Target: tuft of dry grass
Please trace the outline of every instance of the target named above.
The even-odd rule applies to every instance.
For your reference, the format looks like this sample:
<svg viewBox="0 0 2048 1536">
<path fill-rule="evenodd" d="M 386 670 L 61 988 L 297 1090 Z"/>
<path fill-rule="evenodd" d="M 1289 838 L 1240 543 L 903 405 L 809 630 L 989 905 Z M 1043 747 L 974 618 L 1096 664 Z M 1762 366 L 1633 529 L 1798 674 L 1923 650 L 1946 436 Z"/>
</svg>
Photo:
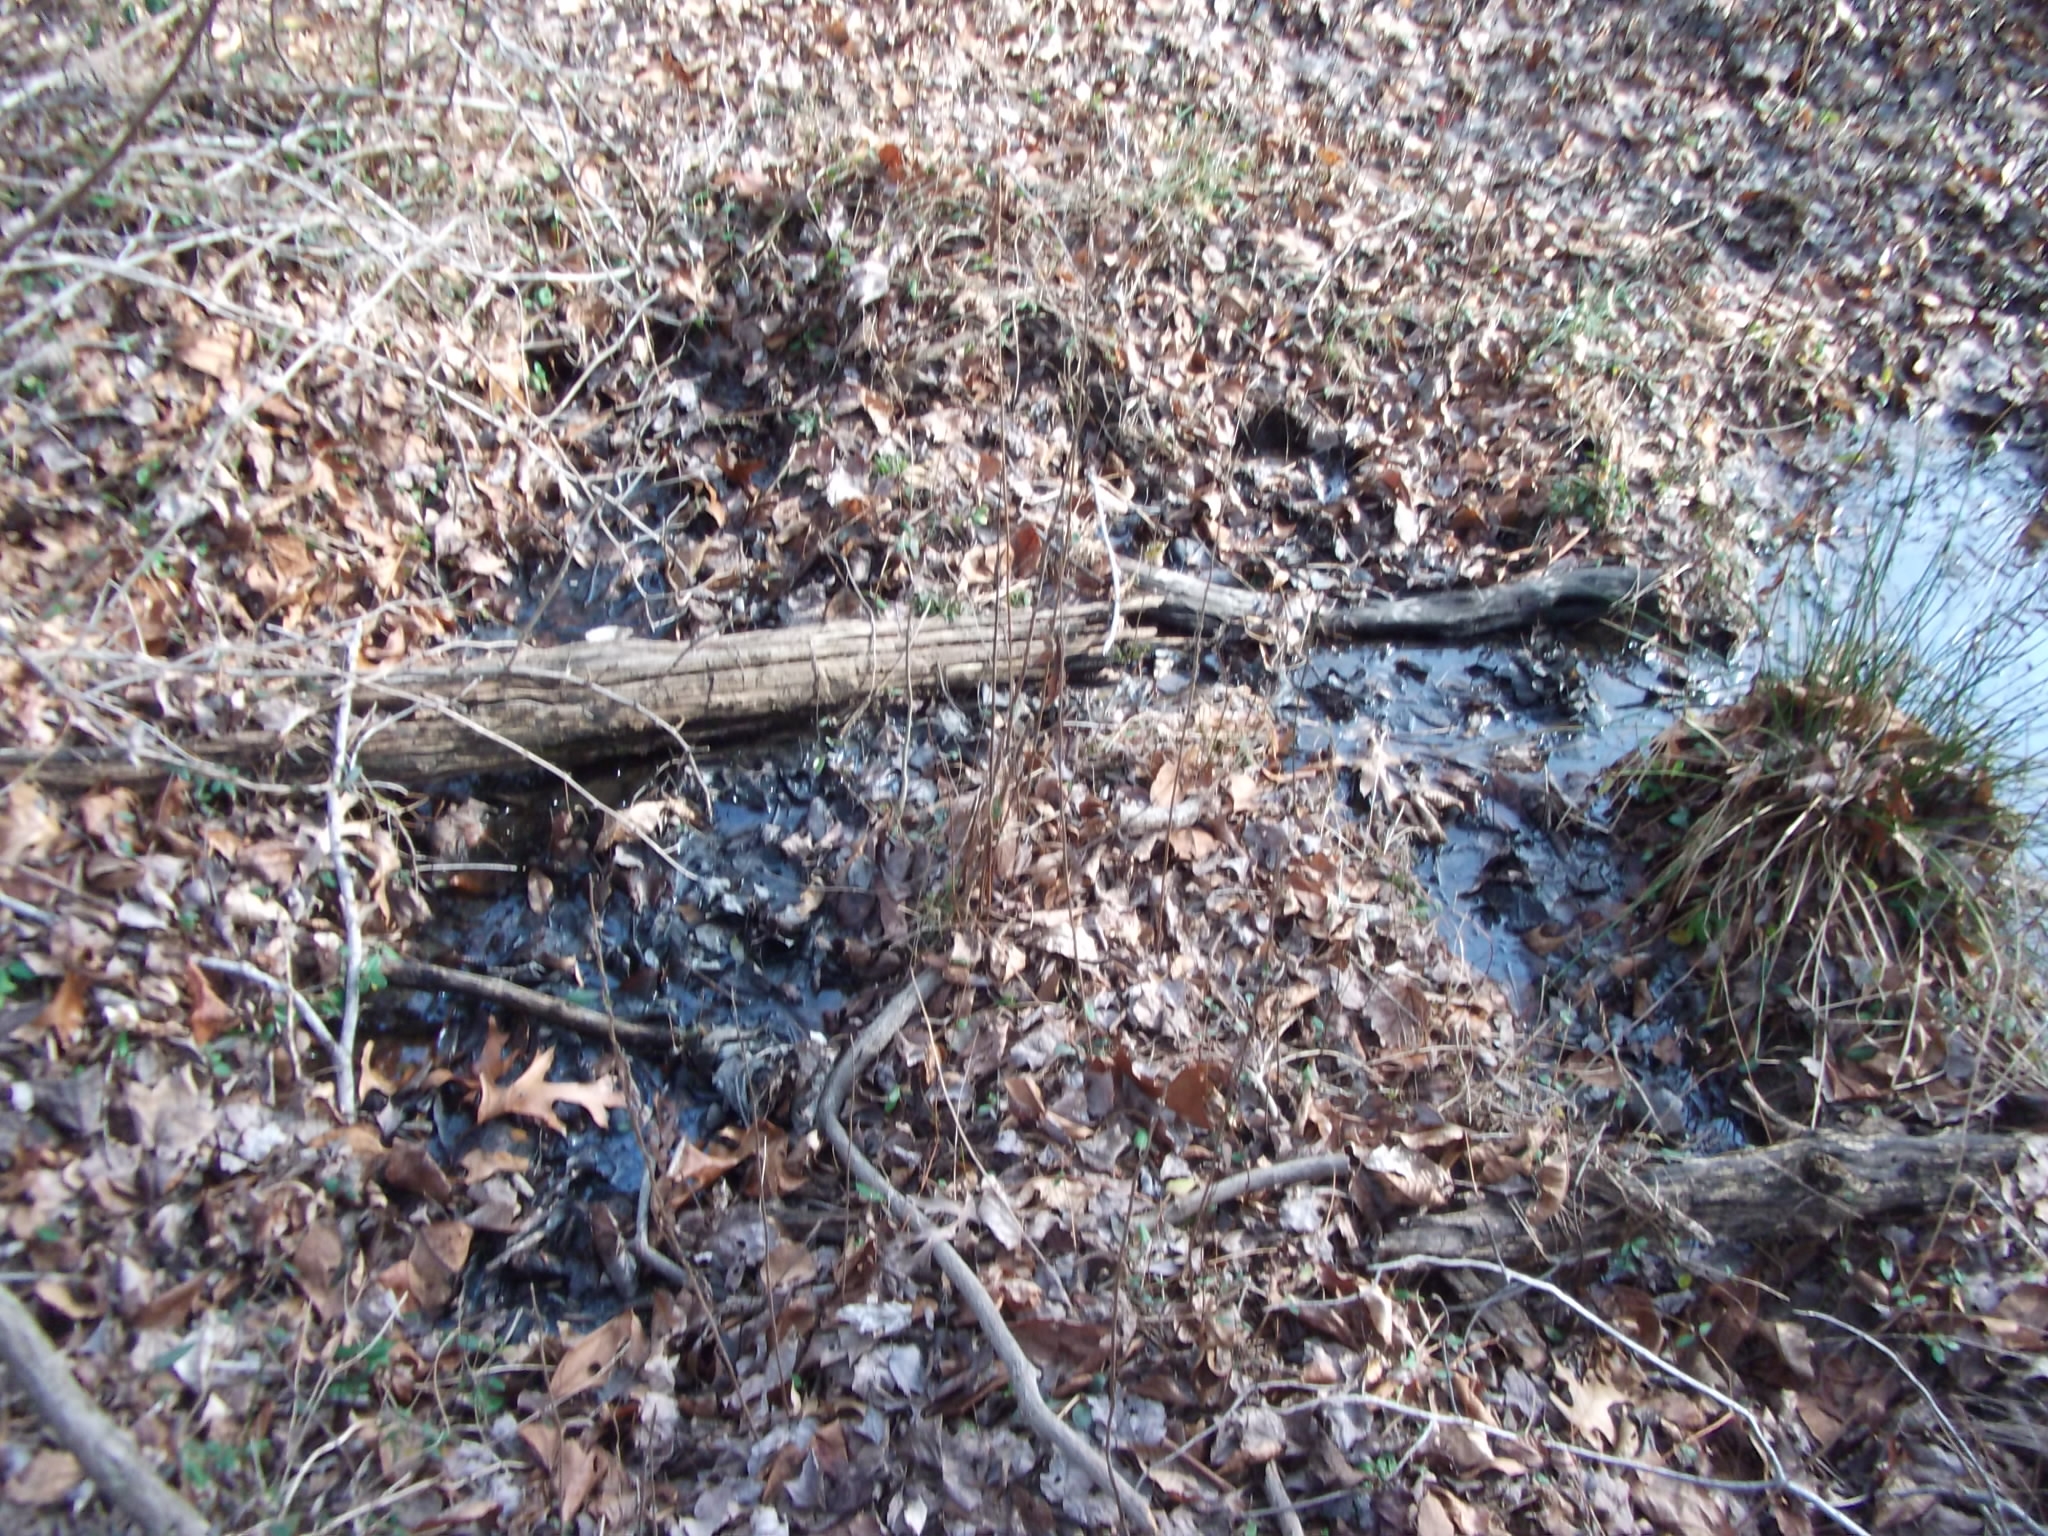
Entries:
<svg viewBox="0 0 2048 1536">
<path fill-rule="evenodd" d="M 1885 1094 L 1961 1066 L 1946 1044 L 1956 1030 L 1979 1034 L 1999 1061 L 2014 1068 L 2039 1048 L 2027 994 L 2039 984 L 2025 913 L 2043 800 L 2041 663 L 2036 642 L 2048 571 L 2011 551 L 2011 533 L 2026 517 L 2001 469 L 1935 434 L 1878 432 L 1848 441 L 1841 480 L 1819 523 L 1836 531 L 1780 570 L 1765 620 L 1760 673 L 1744 699 L 1709 716 L 1682 719 L 1615 773 L 1617 827 L 1645 855 L 1650 878 L 1636 910 L 1641 923 L 1698 957 L 1715 1056 L 1751 1067 L 1796 1064 L 1827 1098 Z"/>
<path fill-rule="evenodd" d="M 1728 1048 L 1745 1063 L 1836 1048 L 1866 1059 L 1909 1037 L 1938 1003 L 1983 1003 L 2003 947 L 2003 881 L 2022 839 L 2024 820 L 2000 802 L 1996 765 L 1904 712 L 1885 695 L 1766 676 L 1739 704 L 1675 723 L 1617 774 L 1618 827 L 1650 857 L 1655 870 L 1640 907 L 1646 923 L 1700 955 L 1711 998 L 1711 1020 L 1730 1029 Z"/>
</svg>

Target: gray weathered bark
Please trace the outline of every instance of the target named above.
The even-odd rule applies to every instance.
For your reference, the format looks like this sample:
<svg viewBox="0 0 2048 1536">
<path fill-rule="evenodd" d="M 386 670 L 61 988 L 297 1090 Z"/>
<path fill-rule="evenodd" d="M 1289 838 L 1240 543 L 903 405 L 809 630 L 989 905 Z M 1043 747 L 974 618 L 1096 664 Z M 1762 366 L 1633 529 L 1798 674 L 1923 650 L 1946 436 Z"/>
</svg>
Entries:
<svg viewBox="0 0 2048 1536">
<path fill-rule="evenodd" d="M 1558 570 L 1485 588 L 1381 598 L 1318 608 L 1310 618 L 1311 634 L 1327 640 L 1401 639 L 1461 643 L 1548 623 L 1558 626 L 1585 622 L 1647 597 L 1655 587 L 1655 574 L 1635 567 L 1591 567 Z M 1138 601 L 1148 618 L 1165 629 L 1246 624 L 1270 616 L 1272 598 L 1187 573 L 1142 565 L 1127 571 L 1133 586 L 1146 595 Z"/>
<path fill-rule="evenodd" d="M 1057 608 L 1005 609 L 954 619 L 885 617 L 716 636 L 690 644 L 635 640 L 482 651 L 459 663 L 409 666 L 357 675 L 354 696 L 381 717 L 362 736 L 357 762 L 375 778 L 416 785 L 476 773 L 520 770 L 544 761 L 565 767 L 634 755 L 672 740 L 716 745 L 785 721 L 844 711 L 868 700 L 1041 679 L 1055 669 L 1099 666 L 1113 616 L 1109 604 L 1079 603 Z M 1334 638 L 1418 638 L 1464 641 L 1544 621 L 1575 623 L 1647 592 L 1650 578 L 1630 568 L 1559 571 L 1485 590 L 1377 600 L 1329 609 L 1313 620 L 1318 633 Z M 1242 626 L 1268 615 L 1268 598 L 1156 568 L 1132 567 L 1132 590 L 1117 615 L 1124 638 L 1144 642 L 1159 628 L 1194 628 L 1198 617 Z M 329 742 L 316 736 L 331 700 L 308 698 L 315 717 L 291 739 L 249 732 L 181 746 L 195 772 L 217 764 L 288 781 L 314 781 L 326 771 Z M 57 786 L 160 780 L 176 760 L 163 746 L 142 759 L 113 752 L 0 752 L 0 771 L 25 772 Z"/>
<path fill-rule="evenodd" d="M 1566 1230 L 1562 1223 L 1531 1230 L 1511 1201 L 1489 1194 L 1463 1210 L 1431 1214 L 1404 1221 L 1380 1239 L 1379 1257 L 1485 1257 L 1514 1263 L 1608 1246 L 1635 1232 L 1662 1227 L 1723 1242 L 1782 1242 L 1830 1236 L 1847 1225 L 1896 1213 L 1937 1209 L 2014 1168 L 2025 1144 L 2017 1137 L 1955 1131 L 1922 1137 L 1899 1134 L 1866 1136 L 1824 1131 L 1768 1147 L 1649 1166 L 1619 1180 L 1596 1172 L 1587 1181 L 1592 1208 Z"/>
</svg>

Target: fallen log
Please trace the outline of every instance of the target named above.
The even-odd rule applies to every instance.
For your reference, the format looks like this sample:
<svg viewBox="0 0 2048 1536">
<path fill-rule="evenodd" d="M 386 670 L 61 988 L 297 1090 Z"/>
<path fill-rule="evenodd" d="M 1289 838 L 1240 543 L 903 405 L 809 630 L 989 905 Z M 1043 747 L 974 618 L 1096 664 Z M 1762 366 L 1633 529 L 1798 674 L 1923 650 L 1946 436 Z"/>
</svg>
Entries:
<svg viewBox="0 0 2048 1536">
<path fill-rule="evenodd" d="M 638 753 L 679 732 L 695 745 L 747 736 L 781 721 L 820 716 L 873 700 L 1029 680 L 1098 655 L 1108 634 L 1109 608 L 1091 603 L 1062 611 L 1010 610 L 953 620 L 891 617 L 716 636 L 688 645 L 649 640 L 586 643 L 486 657 L 454 668 L 412 668 L 361 677 L 358 692 L 405 716 L 363 746 L 358 757 L 366 773 L 410 783 L 459 774 L 517 769 L 533 754 L 567 766 Z"/>
<path fill-rule="evenodd" d="M 1563 627 L 1602 617 L 1616 608 L 1641 601 L 1653 590 L 1654 579 L 1647 571 L 1626 567 L 1590 567 L 1548 571 L 1533 577 L 1484 588 L 1375 599 L 1334 607 L 1318 616 L 1314 632 L 1326 637 L 1352 640 L 1417 639 L 1462 642 L 1529 628 L 1539 622 Z"/>
<path fill-rule="evenodd" d="M 1330 640 L 1411 640 L 1463 643 L 1547 623 L 1560 626 L 1586 622 L 1646 598 L 1656 587 L 1656 574 L 1636 567 L 1589 567 L 1553 570 L 1489 587 L 1380 598 L 1315 607 L 1308 615 L 1310 636 Z M 1209 577 L 1140 565 L 1126 570 L 1132 585 L 1145 595 L 1137 603 L 1149 620 L 1163 628 L 1188 629 L 1245 625 L 1276 617 L 1279 594 L 1262 594 L 1220 584 Z"/>
<path fill-rule="evenodd" d="M 1405 1221 L 1380 1238 L 1379 1258 L 1484 1258 L 1516 1263 L 1613 1246 L 1632 1234 L 1658 1228 L 1716 1242 L 1773 1243 L 1831 1236 L 1851 1223 L 1944 1207 L 2014 1168 L 2026 1147 L 2025 1137 L 1954 1131 L 1933 1135 L 1814 1133 L 1768 1147 L 1659 1164 L 1625 1174 L 1594 1170 L 1586 1181 L 1581 1220 L 1531 1229 L 1514 1202 L 1491 1193 L 1462 1210 L 1433 1213 Z"/>
<path fill-rule="evenodd" d="M 787 722 L 844 711 L 870 700 L 1007 684 L 1099 668 L 1112 633 L 1143 643 L 1162 629 L 1204 628 L 1203 619 L 1242 626 L 1271 616 L 1270 598 L 1153 567 L 1133 567 L 1126 601 L 1019 610 L 1005 608 L 951 619 L 894 616 L 714 636 L 693 643 L 635 640 L 476 649 L 461 661 L 356 673 L 351 686 L 368 719 L 355 754 L 363 773 L 407 785 L 550 764 L 564 768 L 639 755 L 663 745 L 717 745 Z M 1540 622 L 1578 622 L 1647 592 L 1650 577 L 1630 567 L 1558 571 L 1484 590 L 1374 600 L 1331 608 L 1314 616 L 1316 631 L 1328 637 L 1468 640 Z M 332 743 L 320 730 L 333 699 L 308 695 L 309 723 L 287 736 L 249 730 L 188 746 L 148 732 L 128 750 L 0 751 L 0 769 L 61 787 L 160 780 L 172 772 L 250 772 L 286 784 L 325 778 Z"/>
<path fill-rule="evenodd" d="M 701 746 L 745 738 L 777 724 L 840 712 L 873 700 L 1032 681 L 1058 669 L 1077 674 L 1101 667 L 1113 617 L 1109 604 L 1076 604 L 1058 608 L 997 610 L 953 619 L 890 616 L 713 636 L 694 643 L 633 640 L 482 649 L 458 662 L 360 672 L 353 681 L 356 698 L 377 717 L 367 722 L 355 758 L 373 778 L 416 784 L 469 774 L 522 770 L 545 762 L 567 767 L 643 754 L 667 740 Z M 133 749 L 0 751 L 0 771 L 61 787 L 157 782 L 174 771 L 247 770 L 289 783 L 325 778 L 330 742 L 319 734 L 328 699 L 307 698 L 314 714 L 289 736 L 254 731 L 223 734 L 201 744 L 139 741 Z M 1154 637 L 1127 607 L 1119 634 L 1140 642 Z"/>
</svg>

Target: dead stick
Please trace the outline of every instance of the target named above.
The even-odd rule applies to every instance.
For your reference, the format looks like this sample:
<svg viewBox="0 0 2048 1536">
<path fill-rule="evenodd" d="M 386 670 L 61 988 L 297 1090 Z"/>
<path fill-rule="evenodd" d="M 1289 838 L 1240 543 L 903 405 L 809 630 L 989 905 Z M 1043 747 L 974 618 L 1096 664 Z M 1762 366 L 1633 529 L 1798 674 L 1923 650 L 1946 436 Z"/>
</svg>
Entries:
<svg viewBox="0 0 2048 1536">
<path fill-rule="evenodd" d="M 841 1104 L 862 1067 L 871 1062 L 920 1009 L 937 985 L 937 977 L 927 971 L 905 987 L 855 1040 L 829 1074 L 816 1109 L 816 1119 L 841 1161 L 861 1184 L 872 1189 L 895 1219 L 910 1227 L 922 1239 L 976 1321 L 1006 1371 L 1021 1416 L 1038 1437 L 1073 1464 L 1086 1470 L 1100 1488 L 1112 1494 L 1127 1521 L 1149 1536 L 1158 1528 L 1145 1494 L 1117 1473 L 1103 1452 L 1050 1410 L 1039 1390 L 1036 1367 L 1020 1348 L 996 1305 L 967 1261 L 853 1144 L 839 1117 Z"/>
<path fill-rule="evenodd" d="M 1310 1156 L 1257 1168 L 1222 1179 L 1202 1190 L 1183 1195 L 1168 1204 L 1162 1214 L 1169 1225 L 1181 1225 L 1212 1207 L 1249 1195 L 1303 1183 L 1319 1182 L 1351 1171 L 1351 1159 L 1347 1153 Z"/>
<path fill-rule="evenodd" d="M 178 56 L 139 110 L 132 114 L 114 143 L 87 173 L 53 195 L 29 221 L 0 242 L 0 262 L 9 259 L 27 241 L 59 220 L 79 199 L 99 185 L 134 142 L 192 59 L 202 38 L 209 34 L 219 0 L 208 0 Z"/>
<path fill-rule="evenodd" d="M 1276 1512 L 1283 1536 L 1305 1536 L 1303 1524 L 1292 1503 L 1276 1461 L 1267 1461 L 1264 1467 L 1264 1483 L 1269 1504 Z"/>
<path fill-rule="evenodd" d="M 344 834 L 343 791 L 352 766 L 349 742 L 362 623 L 359 618 L 344 638 L 344 673 L 336 711 L 330 771 L 325 790 L 326 819 L 330 856 L 344 938 L 344 980 L 341 1016 L 335 1030 L 336 1108 L 345 1122 L 354 1120 L 358 1109 L 354 1048 L 360 1014 L 363 947 L 360 917 Z"/>
<path fill-rule="evenodd" d="M 675 1031 L 658 1024 L 625 1020 L 495 977 L 407 959 L 389 959 L 382 968 L 388 984 L 412 990 L 456 992 L 509 1007 L 607 1044 L 615 1038 L 645 1047 L 674 1046 Z"/>
<path fill-rule="evenodd" d="M 297 988 L 249 963 L 234 959 L 202 956 L 195 962 L 207 971 L 245 981 L 285 1000 L 300 1022 L 323 1048 L 331 1062 L 347 1060 L 335 1038 L 310 1001 Z"/>
<path fill-rule="evenodd" d="M 29 1311 L 6 1286 L 0 1286 L 0 1357 L 52 1435 L 73 1454 L 101 1494 L 152 1536 L 207 1536 L 211 1529 L 207 1521 L 157 1474 L 128 1433 L 116 1424 L 87 1396 Z"/>
</svg>

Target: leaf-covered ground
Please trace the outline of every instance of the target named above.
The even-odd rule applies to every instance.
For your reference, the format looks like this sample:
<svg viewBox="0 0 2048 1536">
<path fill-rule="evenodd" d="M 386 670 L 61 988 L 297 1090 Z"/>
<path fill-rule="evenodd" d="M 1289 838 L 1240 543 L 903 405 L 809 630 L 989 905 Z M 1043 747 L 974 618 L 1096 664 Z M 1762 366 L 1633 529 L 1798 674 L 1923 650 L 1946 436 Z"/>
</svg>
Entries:
<svg viewBox="0 0 2048 1536">
<path fill-rule="evenodd" d="M 1 17 L 0 252 L 0 956 L 0 1265 L 93 1394 L 222 1529 L 946 1531 L 1115 1524 L 1114 1504 L 1019 1420 L 991 1349 L 920 1240 L 841 1170 L 808 1118 L 820 1068 L 917 973 L 940 985 L 848 1104 L 854 1138 L 981 1275 L 1057 1410 L 1138 1482 L 1163 1525 L 1428 1531 L 2040 1529 L 2048 1162 L 2037 1141 L 1937 1212 L 1771 1248 L 1707 1243 L 1645 1201 L 1621 1241 L 1579 1242 L 1588 1194 L 1678 1155 L 1619 1054 L 1529 1023 L 1443 943 L 1409 851 L 1500 788 L 1383 754 L 1344 764 L 1299 749 L 1269 690 L 1286 638 L 1119 651 L 1104 685 L 872 706 L 762 755 L 586 772 L 605 816 L 543 777 L 448 784 L 302 783 L 224 752 L 254 742 L 325 765 L 351 677 L 474 645 L 628 634 L 674 640 L 867 615 L 1031 611 L 1118 595 L 1135 563 L 1213 571 L 1282 595 L 1480 586 L 1576 560 L 1655 567 L 1675 640 L 1728 626 L 1778 526 L 1728 475 L 1868 414 L 1930 412 L 2020 444 L 2044 424 L 2048 39 L 2034 9 L 1946 4 L 1011 6 L 220 4 L 159 9 L 61 3 Z M 2039 1123 L 2029 1073 L 1955 1019 L 1879 1061 L 1850 1052 L 1816 1118 L 1914 1127 Z M 1561 1296 L 1480 1269 L 1376 1268 L 1386 1233 L 1487 1191 L 1515 1201 Z M 488 970 L 633 1022 L 691 1007 L 680 1054 L 563 1032 L 505 1007 L 383 984 L 400 955 Z M 0 1398 L 0 1490 L 11 1529 L 107 1520 L 13 1393 Z M 361 1116 L 346 1118 L 321 1043 L 258 971 L 339 1026 L 351 950 L 367 958 Z M 1654 976 L 1626 946 L 1573 979 L 1582 1013 L 1638 1014 Z M 1323 1154 L 1320 1177 L 1209 1205 L 1198 1198 L 1228 1173 Z"/>
</svg>

